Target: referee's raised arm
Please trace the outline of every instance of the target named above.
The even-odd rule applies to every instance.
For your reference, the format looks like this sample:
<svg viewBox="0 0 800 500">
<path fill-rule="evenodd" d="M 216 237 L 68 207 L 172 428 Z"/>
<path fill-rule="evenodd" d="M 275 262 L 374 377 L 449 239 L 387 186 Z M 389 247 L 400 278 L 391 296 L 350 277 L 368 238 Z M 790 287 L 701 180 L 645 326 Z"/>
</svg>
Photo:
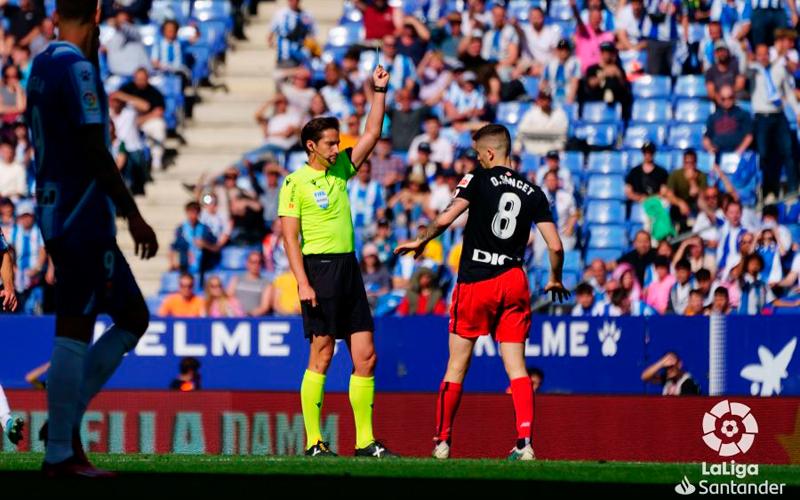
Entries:
<svg viewBox="0 0 800 500">
<path fill-rule="evenodd" d="M 373 72 L 373 78 L 372 97 L 371 107 L 366 122 L 364 134 L 359 139 L 353 149 L 351 155 L 351 161 L 357 170 L 369 156 L 380 138 L 385 112 L 385 107 L 386 93 L 389 82 L 390 74 L 379 64 Z"/>
</svg>

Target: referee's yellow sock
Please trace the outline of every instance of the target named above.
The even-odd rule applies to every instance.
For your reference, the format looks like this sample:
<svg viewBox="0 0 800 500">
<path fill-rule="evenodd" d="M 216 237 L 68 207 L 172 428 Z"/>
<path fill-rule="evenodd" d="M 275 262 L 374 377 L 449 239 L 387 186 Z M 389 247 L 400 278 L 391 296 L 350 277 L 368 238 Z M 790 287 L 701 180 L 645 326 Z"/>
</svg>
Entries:
<svg viewBox="0 0 800 500">
<path fill-rule="evenodd" d="M 374 376 L 366 377 L 351 375 L 349 389 L 349 397 L 353 411 L 356 430 L 356 448 L 364 448 L 370 445 L 374 441 L 372 421 L 375 387 L 375 380 Z"/>
<path fill-rule="evenodd" d="M 303 379 L 301 386 L 301 400 L 303 416 L 307 439 L 307 450 L 318 443 L 317 442 L 322 440 L 320 426 L 320 422 L 324 393 L 325 375 L 306 370 Z"/>
</svg>

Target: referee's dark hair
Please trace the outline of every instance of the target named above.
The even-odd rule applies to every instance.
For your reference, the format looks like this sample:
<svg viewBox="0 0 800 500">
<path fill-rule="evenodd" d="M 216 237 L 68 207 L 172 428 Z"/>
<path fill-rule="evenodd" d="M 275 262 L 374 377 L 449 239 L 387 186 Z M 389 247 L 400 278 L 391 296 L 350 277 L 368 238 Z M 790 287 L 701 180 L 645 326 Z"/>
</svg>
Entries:
<svg viewBox="0 0 800 500">
<path fill-rule="evenodd" d="M 334 129 L 338 132 L 340 128 L 338 119 L 331 117 L 319 117 L 311 120 L 302 128 L 301 135 L 301 142 L 307 153 L 310 153 L 307 143 L 310 141 L 316 143 L 320 140 L 324 131 Z"/>
<path fill-rule="evenodd" d="M 472 138 L 475 143 L 477 143 L 485 139 L 491 139 L 496 141 L 496 148 L 498 152 L 506 155 L 511 152 L 511 139 L 509 131 L 505 126 L 498 124 L 490 124 L 482 127 L 473 134 Z"/>
<path fill-rule="evenodd" d="M 56 0 L 56 11 L 61 19 L 66 20 L 79 22 L 81 24 L 86 24 L 92 21 L 96 13 L 98 6 L 98 0 Z"/>
</svg>

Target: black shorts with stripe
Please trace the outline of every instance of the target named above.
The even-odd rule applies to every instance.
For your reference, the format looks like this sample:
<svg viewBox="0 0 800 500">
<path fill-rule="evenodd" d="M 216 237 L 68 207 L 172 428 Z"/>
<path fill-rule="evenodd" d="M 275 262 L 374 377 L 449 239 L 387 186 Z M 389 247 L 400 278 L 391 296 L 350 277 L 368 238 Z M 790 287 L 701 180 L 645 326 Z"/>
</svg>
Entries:
<svg viewBox="0 0 800 500">
<path fill-rule="evenodd" d="M 343 254 L 327 254 L 307 255 L 303 257 L 304 268 L 310 283 L 315 292 L 318 305 L 314 307 L 307 303 L 301 303 L 305 337 L 310 339 L 314 336 L 332 336 L 338 339 L 345 338 L 353 333 L 363 331 L 374 331 L 374 324 L 358 262 L 353 252 Z"/>
</svg>

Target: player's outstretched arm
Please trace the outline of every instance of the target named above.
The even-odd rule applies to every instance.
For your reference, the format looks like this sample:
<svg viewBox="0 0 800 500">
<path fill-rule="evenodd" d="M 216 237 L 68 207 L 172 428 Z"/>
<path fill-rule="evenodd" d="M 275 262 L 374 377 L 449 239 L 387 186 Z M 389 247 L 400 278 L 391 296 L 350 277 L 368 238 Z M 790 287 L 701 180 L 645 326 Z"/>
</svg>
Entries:
<svg viewBox="0 0 800 500">
<path fill-rule="evenodd" d="M 541 233 L 548 247 L 551 270 L 550 277 L 548 282 L 544 289 L 546 293 L 551 293 L 553 300 L 559 302 L 563 301 L 570 296 L 570 293 L 564 286 L 562 282 L 562 276 L 564 256 L 563 246 L 556 225 L 552 222 L 542 222 L 537 224 L 537 227 Z"/>
<path fill-rule="evenodd" d="M 458 197 L 454 197 L 451 201 L 447 208 L 435 217 L 433 221 L 423 230 L 419 233 L 417 239 L 400 245 L 393 251 L 396 255 L 403 255 L 414 251 L 414 258 L 419 258 L 422 254 L 428 242 L 432 240 L 441 234 L 464 212 L 469 208 L 469 201 L 464 198 Z"/>
<path fill-rule="evenodd" d="M 357 170 L 368 157 L 369 157 L 381 135 L 382 128 L 385 111 L 386 89 L 388 87 L 390 75 L 382 66 L 378 65 L 375 69 L 372 76 L 372 83 L 377 88 L 381 88 L 384 90 L 372 92 L 372 101 L 370 110 L 367 119 L 364 133 L 353 148 L 351 155 L 351 160 Z"/>
<path fill-rule="evenodd" d="M 82 136 L 85 156 L 88 161 L 90 169 L 102 190 L 109 196 L 116 207 L 118 213 L 128 220 L 129 230 L 135 243 L 135 253 L 143 259 L 149 259 L 156 255 L 158 248 L 157 238 L 153 230 L 144 220 L 139 212 L 135 202 L 124 182 L 113 158 L 105 144 L 105 131 L 101 125 L 87 125 L 82 128 L 83 132 Z"/>
<path fill-rule="evenodd" d="M 0 252 L 0 277 L 4 283 L 4 287 L 2 291 L 2 310 L 8 311 L 12 312 L 16 310 L 17 302 L 14 285 L 15 281 L 14 276 L 14 265 L 12 255 L 10 251 L 4 251 Z"/>
</svg>

